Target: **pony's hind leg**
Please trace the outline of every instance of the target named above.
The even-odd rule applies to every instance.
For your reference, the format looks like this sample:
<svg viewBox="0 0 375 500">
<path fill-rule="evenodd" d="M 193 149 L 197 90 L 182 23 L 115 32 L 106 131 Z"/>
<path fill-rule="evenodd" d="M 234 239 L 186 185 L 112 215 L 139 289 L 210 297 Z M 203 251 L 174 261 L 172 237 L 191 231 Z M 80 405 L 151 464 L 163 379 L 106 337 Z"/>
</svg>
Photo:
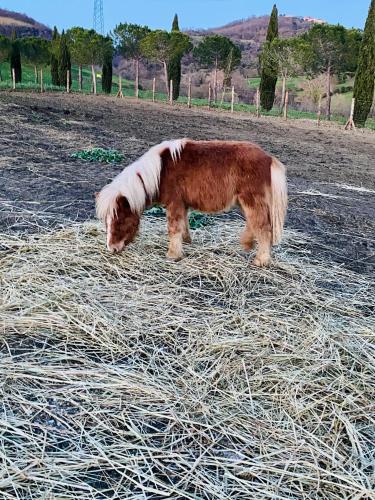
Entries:
<svg viewBox="0 0 375 500">
<path fill-rule="evenodd" d="M 188 244 L 192 243 L 192 241 L 189 229 L 190 229 L 189 224 L 189 218 L 187 210 L 185 211 L 184 222 L 184 228 L 182 237 L 184 243 L 188 243 Z"/>
<path fill-rule="evenodd" d="M 256 240 L 253 225 L 251 209 L 247 204 L 239 200 L 241 208 L 246 220 L 246 224 L 245 228 L 241 234 L 240 243 L 244 250 L 249 252 L 254 248 Z"/>
<path fill-rule="evenodd" d="M 254 248 L 255 244 L 255 236 L 251 222 L 248 217 L 244 210 L 244 214 L 246 218 L 246 226 L 244 230 L 241 235 L 240 242 L 245 251 L 249 252 L 250 251 Z"/>
<path fill-rule="evenodd" d="M 271 247 L 272 235 L 269 214 L 269 210 L 267 204 L 261 202 L 248 204 L 243 198 L 240 202 L 243 212 L 246 218 L 246 228 L 241 237 L 241 244 L 246 250 L 250 250 L 254 247 L 255 239 L 258 243 L 258 247 L 256 256 L 253 262 L 254 265 L 261 267 L 269 265 L 271 260 Z"/>
<path fill-rule="evenodd" d="M 169 246 L 167 254 L 167 258 L 176 261 L 180 260 L 183 256 L 182 243 L 187 231 L 186 225 L 186 221 L 187 215 L 185 207 L 177 205 L 172 205 L 167 207 L 168 235 L 169 233 Z"/>
<path fill-rule="evenodd" d="M 258 250 L 255 258 L 253 264 L 260 267 L 268 266 L 271 262 L 271 237 L 272 235 L 270 226 L 268 230 L 265 226 L 264 228 L 260 230 L 257 237 L 258 243 Z"/>
</svg>

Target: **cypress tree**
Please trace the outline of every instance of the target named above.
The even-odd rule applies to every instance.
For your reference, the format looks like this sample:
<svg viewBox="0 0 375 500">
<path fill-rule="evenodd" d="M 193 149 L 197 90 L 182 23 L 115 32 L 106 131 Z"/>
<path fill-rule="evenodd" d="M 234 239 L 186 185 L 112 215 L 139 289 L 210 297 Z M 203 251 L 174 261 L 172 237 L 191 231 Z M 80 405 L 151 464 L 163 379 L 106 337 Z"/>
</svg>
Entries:
<svg viewBox="0 0 375 500">
<path fill-rule="evenodd" d="M 181 59 L 180 55 L 175 57 L 171 58 L 170 62 L 169 62 L 167 70 L 168 74 L 168 81 L 173 80 L 173 99 L 176 100 L 178 99 L 180 93 L 181 73 Z M 179 15 L 175 14 L 172 25 L 172 32 L 180 32 L 178 16 Z"/>
<path fill-rule="evenodd" d="M 59 81 L 61 86 L 66 85 L 67 79 L 67 73 L 68 69 L 71 73 L 71 58 L 66 36 L 64 30 L 60 38 L 59 51 L 58 61 L 59 69 Z M 70 78 L 70 87 L 72 83 L 72 78 Z"/>
<path fill-rule="evenodd" d="M 113 48 L 111 38 L 106 43 L 109 45 L 105 49 L 103 61 L 102 74 L 102 89 L 104 93 L 110 94 L 112 90 L 113 70 Z"/>
<path fill-rule="evenodd" d="M 12 34 L 11 40 L 10 55 L 10 68 L 15 70 L 15 79 L 16 83 L 20 83 L 22 80 L 22 73 L 21 58 L 19 40 L 18 42 L 17 37 L 15 29 Z M 12 79 L 12 74 L 11 77 Z"/>
<path fill-rule="evenodd" d="M 358 65 L 354 87 L 354 96 L 356 100 L 354 114 L 354 121 L 356 125 L 364 126 L 372 106 L 374 91 L 375 59 L 375 0 L 372 0 L 370 6 L 363 37 L 362 45 L 360 51 Z"/>
<path fill-rule="evenodd" d="M 58 31 L 56 26 L 55 25 L 52 38 L 51 51 L 50 65 L 51 67 L 51 75 L 52 85 L 58 86 L 60 85 L 59 70 L 58 59 L 57 55 L 58 51 L 58 40 L 59 36 Z"/>
<path fill-rule="evenodd" d="M 179 24 L 178 16 L 179 15 L 175 14 L 172 25 L 172 31 L 180 31 Z"/>
<path fill-rule="evenodd" d="M 268 68 L 267 69 L 261 68 L 260 96 L 261 107 L 265 110 L 268 111 L 272 109 L 274 103 L 276 86 L 277 82 L 277 75 L 276 68 L 274 72 Z M 269 44 L 276 38 L 278 37 L 278 11 L 276 5 L 274 5 L 272 11 L 268 28 L 267 36 L 266 40 Z"/>
</svg>

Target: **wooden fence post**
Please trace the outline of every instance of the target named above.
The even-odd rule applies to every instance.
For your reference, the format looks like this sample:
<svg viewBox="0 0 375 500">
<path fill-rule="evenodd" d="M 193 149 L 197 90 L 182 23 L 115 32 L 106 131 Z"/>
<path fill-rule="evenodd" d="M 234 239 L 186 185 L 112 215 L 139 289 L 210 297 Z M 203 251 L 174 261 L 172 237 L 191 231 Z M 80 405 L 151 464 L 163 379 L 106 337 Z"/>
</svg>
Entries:
<svg viewBox="0 0 375 500">
<path fill-rule="evenodd" d="M 137 101 L 139 98 L 139 69 L 137 69 L 137 73 L 135 83 L 135 97 Z M 136 64 L 139 65 L 139 61 L 138 60 Z"/>
<path fill-rule="evenodd" d="M 119 88 L 118 92 L 116 96 L 118 98 L 124 98 L 123 92 L 122 89 L 122 78 L 120 74 L 119 76 L 118 83 L 119 87 L 117 88 Z"/>
<path fill-rule="evenodd" d="M 212 94 L 212 90 L 211 83 L 209 83 L 208 92 L 208 107 L 209 111 L 211 107 Z"/>
<path fill-rule="evenodd" d="M 192 92 L 192 82 L 191 77 L 189 77 L 188 90 L 188 106 L 189 110 L 191 108 Z"/>
<path fill-rule="evenodd" d="M 40 92 L 42 93 L 44 92 L 43 79 L 43 70 L 41 67 L 40 74 Z"/>
<path fill-rule="evenodd" d="M 345 130 L 356 130 L 356 127 L 354 121 L 355 100 L 355 99 L 356 98 L 352 98 L 350 116 L 345 126 Z"/>
<path fill-rule="evenodd" d="M 15 68 L 12 68 L 12 78 L 13 86 L 13 90 L 16 90 L 16 81 L 15 72 Z"/>
<path fill-rule="evenodd" d="M 289 91 L 286 91 L 285 95 L 284 112 L 284 119 L 287 120 L 288 120 L 288 111 L 289 95 Z"/>
<path fill-rule="evenodd" d="M 38 83 L 38 77 L 37 68 L 35 64 L 34 66 L 34 75 L 35 85 L 39 84 Z"/>
<path fill-rule="evenodd" d="M 93 91 L 94 95 L 98 94 L 97 93 L 97 89 L 96 74 L 95 69 L 93 64 L 92 66 L 92 75 Z"/>
<path fill-rule="evenodd" d="M 169 99 L 169 101 L 170 105 L 173 105 L 173 81 L 171 78 L 170 82 Z"/>
<path fill-rule="evenodd" d="M 156 79 L 154 76 L 153 80 L 152 93 L 152 101 L 155 102 L 156 85 Z"/>
<path fill-rule="evenodd" d="M 221 100 L 221 105 L 222 107 L 225 100 L 226 94 L 226 87 L 227 86 L 223 85 L 223 90 Z"/>
<path fill-rule="evenodd" d="M 260 116 L 260 91 L 258 87 L 256 94 L 256 115 L 258 119 Z"/>
<path fill-rule="evenodd" d="M 67 70 L 67 80 L 66 84 L 67 88 L 67 93 L 70 93 L 70 70 Z"/>
<path fill-rule="evenodd" d="M 318 127 L 320 126 L 321 122 L 321 114 L 322 98 L 322 94 L 320 94 L 319 97 L 318 105 L 317 122 Z"/>
<path fill-rule="evenodd" d="M 235 92 L 235 88 L 233 85 L 232 87 L 231 104 L 231 113 L 235 112 L 234 111 L 234 106 Z"/>
</svg>

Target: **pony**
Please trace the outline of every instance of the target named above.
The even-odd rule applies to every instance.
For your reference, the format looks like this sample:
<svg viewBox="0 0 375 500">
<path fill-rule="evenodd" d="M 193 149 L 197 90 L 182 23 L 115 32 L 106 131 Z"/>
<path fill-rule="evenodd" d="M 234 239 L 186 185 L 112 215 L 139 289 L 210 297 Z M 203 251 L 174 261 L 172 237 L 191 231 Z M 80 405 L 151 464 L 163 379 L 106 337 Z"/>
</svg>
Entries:
<svg viewBox="0 0 375 500">
<path fill-rule="evenodd" d="M 222 141 L 196 141 L 188 139 L 181 139 L 163 142 L 153 147 L 135 162 L 126 168 L 96 195 L 96 208 L 98 218 L 104 222 L 107 235 L 107 249 L 113 253 L 120 252 L 135 239 L 138 232 L 142 212 L 156 203 L 166 208 L 169 238 L 167 258 L 176 261 L 183 257 L 183 242 L 190 243 L 188 216 L 188 209 L 198 210 L 207 213 L 216 213 L 228 210 L 236 205 L 241 208 L 246 220 L 246 225 L 240 240 L 241 244 L 246 251 L 251 251 L 256 241 L 258 245 L 256 256 L 253 262 L 256 266 L 268 266 L 271 260 L 271 246 L 279 243 L 282 237 L 284 223 L 287 207 L 287 192 L 286 171 L 283 164 L 256 145 L 248 142 Z"/>
</svg>

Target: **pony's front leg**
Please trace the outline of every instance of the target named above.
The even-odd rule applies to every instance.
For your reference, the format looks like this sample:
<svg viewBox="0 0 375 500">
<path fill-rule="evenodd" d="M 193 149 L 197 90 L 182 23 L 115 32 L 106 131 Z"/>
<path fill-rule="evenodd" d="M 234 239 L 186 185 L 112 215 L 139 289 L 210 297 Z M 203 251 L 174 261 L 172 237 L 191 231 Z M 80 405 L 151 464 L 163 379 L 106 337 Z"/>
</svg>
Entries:
<svg viewBox="0 0 375 500">
<path fill-rule="evenodd" d="M 188 212 L 186 209 L 184 217 L 184 224 L 183 237 L 183 242 L 186 243 L 191 244 L 192 242 L 191 235 L 190 237 L 190 232 L 189 219 Z"/>
<path fill-rule="evenodd" d="M 167 255 L 167 258 L 176 261 L 180 260 L 183 256 L 182 246 L 183 240 L 186 235 L 186 210 L 184 207 L 170 206 L 167 209 L 168 230 L 169 238 L 169 247 Z"/>
</svg>

